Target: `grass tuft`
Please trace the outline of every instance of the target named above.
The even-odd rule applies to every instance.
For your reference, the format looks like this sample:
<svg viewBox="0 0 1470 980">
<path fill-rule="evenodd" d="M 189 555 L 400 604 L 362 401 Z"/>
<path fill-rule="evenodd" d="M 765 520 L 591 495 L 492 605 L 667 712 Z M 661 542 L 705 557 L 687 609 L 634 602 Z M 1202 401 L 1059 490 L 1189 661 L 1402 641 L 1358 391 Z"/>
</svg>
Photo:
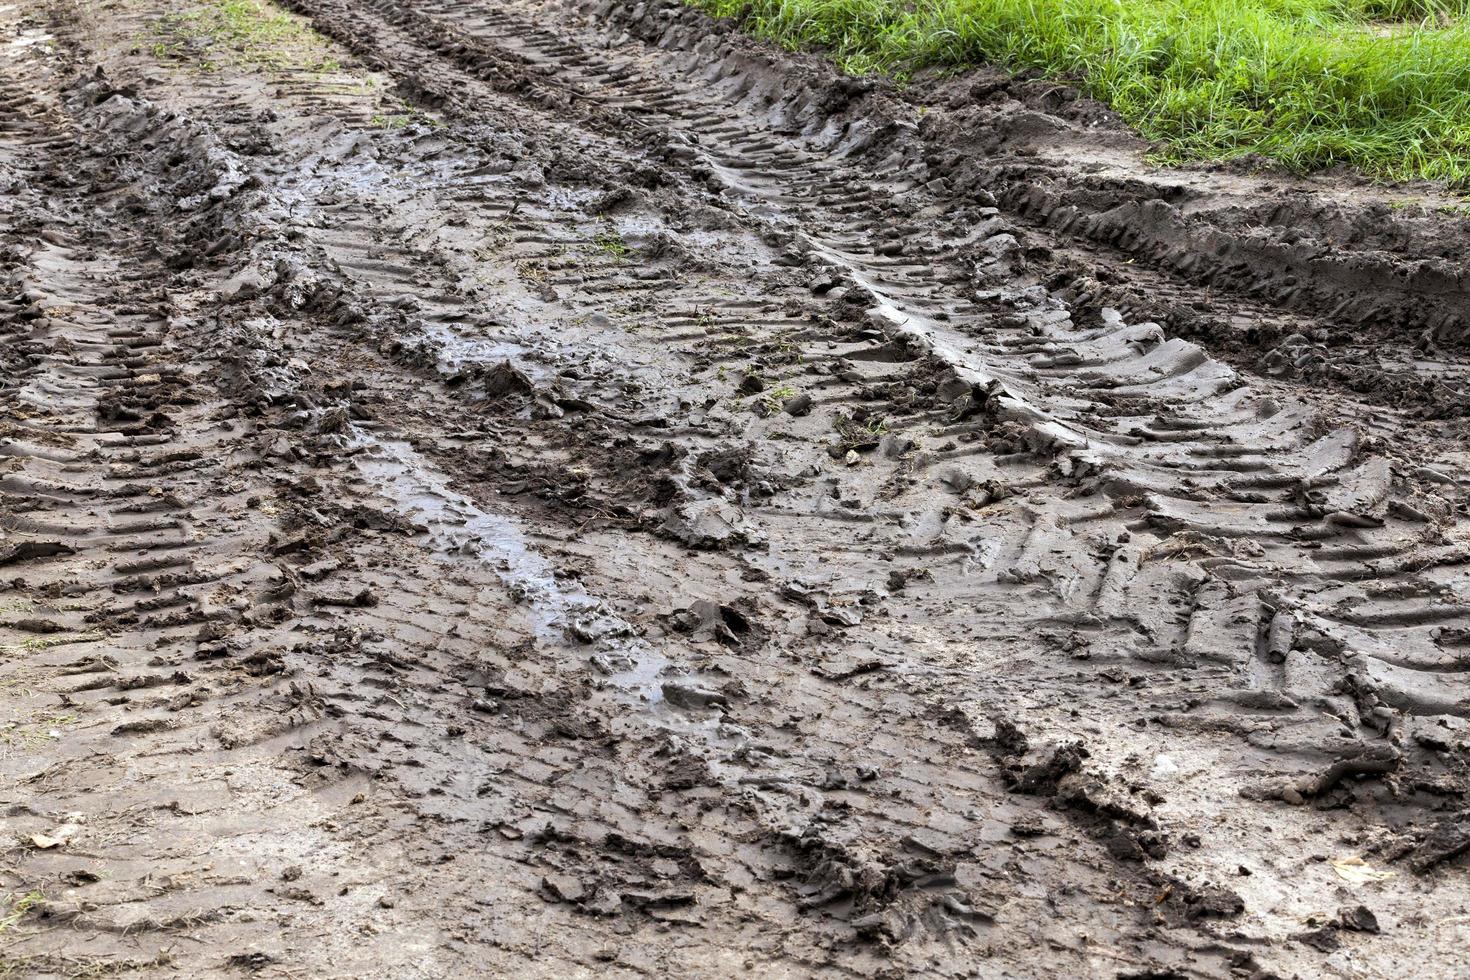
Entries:
<svg viewBox="0 0 1470 980">
<path fill-rule="evenodd" d="M 622 259 L 629 253 L 629 248 L 623 239 L 618 229 L 610 225 L 593 239 L 593 244 L 600 250 L 618 260 Z"/>
<path fill-rule="evenodd" d="M 687 0 L 717 15 L 742 17 L 748 30 L 793 47 L 824 49 L 854 74 L 885 73 L 902 79 L 921 69 L 967 67 L 989 63 L 1068 80 L 1112 107 L 1147 138 L 1160 142 L 1172 159 L 1227 159 L 1257 153 L 1301 172 L 1344 163 L 1382 180 L 1431 179 L 1466 187 L 1470 177 L 1470 0 Z"/>
<path fill-rule="evenodd" d="M 155 58 L 192 61 L 201 72 L 217 72 L 230 63 L 274 70 L 300 68 L 321 73 L 339 72 L 342 66 L 331 53 L 328 43 L 302 18 L 282 9 L 268 0 L 207 0 L 183 12 L 163 15 L 152 27 L 150 48 Z"/>
<path fill-rule="evenodd" d="M 7 933 L 25 917 L 32 910 L 44 905 L 46 901 L 44 895 L 38 890 L 33 890 L 18 897 L 12 897 L 9 911 L 0 916 L 0 935 Z"/>
</svg>

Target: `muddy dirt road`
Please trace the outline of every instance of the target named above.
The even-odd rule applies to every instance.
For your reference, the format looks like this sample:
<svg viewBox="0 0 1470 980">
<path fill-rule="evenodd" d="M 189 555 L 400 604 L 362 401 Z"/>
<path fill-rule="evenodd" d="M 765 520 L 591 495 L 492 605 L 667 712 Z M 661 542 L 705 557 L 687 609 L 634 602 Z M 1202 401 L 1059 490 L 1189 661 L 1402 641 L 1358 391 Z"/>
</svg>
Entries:
<svg viewBox="0 0 1470 980">
<path fill-rule="evenodd" d="M 1102 111 L 1051 85 L 980 75 L 894 91 L 758 45 L 670 1 L 289 0 L 289 18 L 165 0 L 16 0 L 0 7 L 0 703 L 4 703 L 1 975 L 314 977 L 837 976 L 1375 977 L 1452 975 L 1470 939 L 1470 675 L 1465 223 L 1425 196 L 1214 170 L 1155 171 Z"/>
</svg>

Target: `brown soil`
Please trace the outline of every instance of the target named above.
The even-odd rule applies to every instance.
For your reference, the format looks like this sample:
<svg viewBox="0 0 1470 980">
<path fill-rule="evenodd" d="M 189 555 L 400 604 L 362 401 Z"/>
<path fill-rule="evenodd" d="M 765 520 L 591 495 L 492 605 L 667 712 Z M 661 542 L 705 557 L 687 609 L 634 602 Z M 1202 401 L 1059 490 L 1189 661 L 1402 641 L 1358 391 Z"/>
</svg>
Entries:
<svg viewBox="0 0 1470 980">
<path fill-rule="evenodd" d="M 1374 977 L 1454 975 L 1470 937 L 1464 897 L 1470 837 L 1470 625 L 1466 221 L 1433 210 L 1434 192 L 1212 169 L 1161 171 L 1103 111 L 1054 86 L 984 73 L 897 91 L 758 44 L 669 0 L 288 0 L 301 26 L 270 50 L 198 29 L 183 0 L 18 0 L 0 14 L 0 696 L 5 704 L 0 976 L 576 977 L 581 976 Z"/>
</svg>

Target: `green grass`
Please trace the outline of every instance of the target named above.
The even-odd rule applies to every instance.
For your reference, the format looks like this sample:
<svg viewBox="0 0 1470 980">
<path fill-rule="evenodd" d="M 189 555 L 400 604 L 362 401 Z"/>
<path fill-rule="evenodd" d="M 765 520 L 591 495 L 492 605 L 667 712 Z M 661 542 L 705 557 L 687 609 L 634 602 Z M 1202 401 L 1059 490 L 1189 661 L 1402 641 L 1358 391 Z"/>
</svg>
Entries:
<svg viewBox="0 0 1470 980">
<path fill-rule="evenodd" d="M 7 933 L 33 909 L 45 904 L 45 897 L 39 890 L 33 890 L 23 895 L 11 898 L 9 911 L 0 917 L 0 935 Z"/>
<path fill-rule="evenodd" d="M 1034 69 L 1068 81 L 1109 105 L 1173 159 L 1227 159 L 1255 152 L 1301 172 L 1343 163 L 1384 181 L 1426 178 L 1466 187 L 1470 177 L 1470 0 L 687 0 L 718 15 L 742 17 L 746 29 L 792 47 L 821 48 L 854 73 L 884 72 L 903 79 L 922 69 L 997 64 L 1013 70 Z"/>
<path fill-rule="evenodd" d="M 593 244 L 600 250 L 618 260 L 622 259 L 628 254 L 629 250 L 619 231 L 614 227 L 610 226 L 593 238 Z"/>
<path fill-rule="evenodd" d="M 774 416 L 780 413 L 787 401 L 797 396 L 798 392 L 796 388 L 790 385 L 781 385 L 763 394 L 759 401 L 768 416 Z"/>
<path fill-rule="evenodd" d="M 300 17 L 286 11 L 267 0 L 206 0 L 182 12 L 163 15 L 152 27 L 150 49 L 158 59 L 192 60 L 201 71 L 220 71 L 226 63 L 274 69 L 302 68 L 322 73 L 338 72 L 342 65 L 332 56 L 328 43 Z"/>
</svg>

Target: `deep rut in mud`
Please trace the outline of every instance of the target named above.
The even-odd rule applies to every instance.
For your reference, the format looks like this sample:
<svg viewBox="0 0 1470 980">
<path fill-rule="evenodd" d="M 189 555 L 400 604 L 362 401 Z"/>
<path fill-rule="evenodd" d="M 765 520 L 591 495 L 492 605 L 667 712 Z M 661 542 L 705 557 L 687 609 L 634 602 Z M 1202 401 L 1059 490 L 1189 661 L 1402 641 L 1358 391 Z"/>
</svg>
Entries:
<svg viewBox="0 0 1470 980">
<path fill-rule="evenodd" d="M 1390 976 L 1455 968 L 1463 944 L 1470 649 L 1465 453 L 1463 223 L 1390 206 L 1387 193 L 1207 171 L 1155 172 L 1101 111 L 1042 85 L 982 74 L 895 91 L 759 45 L 675 3 L 289 0 L 293 29 L 269 52 L 221 41 L 169 0 L 90 5 L 30 0 L 0 11 L 5 30 L 0 445 L 0 637 L 8 714 L 4 964 L 20 974 L 343 976 L 810 975 Z"/>
</svg>

